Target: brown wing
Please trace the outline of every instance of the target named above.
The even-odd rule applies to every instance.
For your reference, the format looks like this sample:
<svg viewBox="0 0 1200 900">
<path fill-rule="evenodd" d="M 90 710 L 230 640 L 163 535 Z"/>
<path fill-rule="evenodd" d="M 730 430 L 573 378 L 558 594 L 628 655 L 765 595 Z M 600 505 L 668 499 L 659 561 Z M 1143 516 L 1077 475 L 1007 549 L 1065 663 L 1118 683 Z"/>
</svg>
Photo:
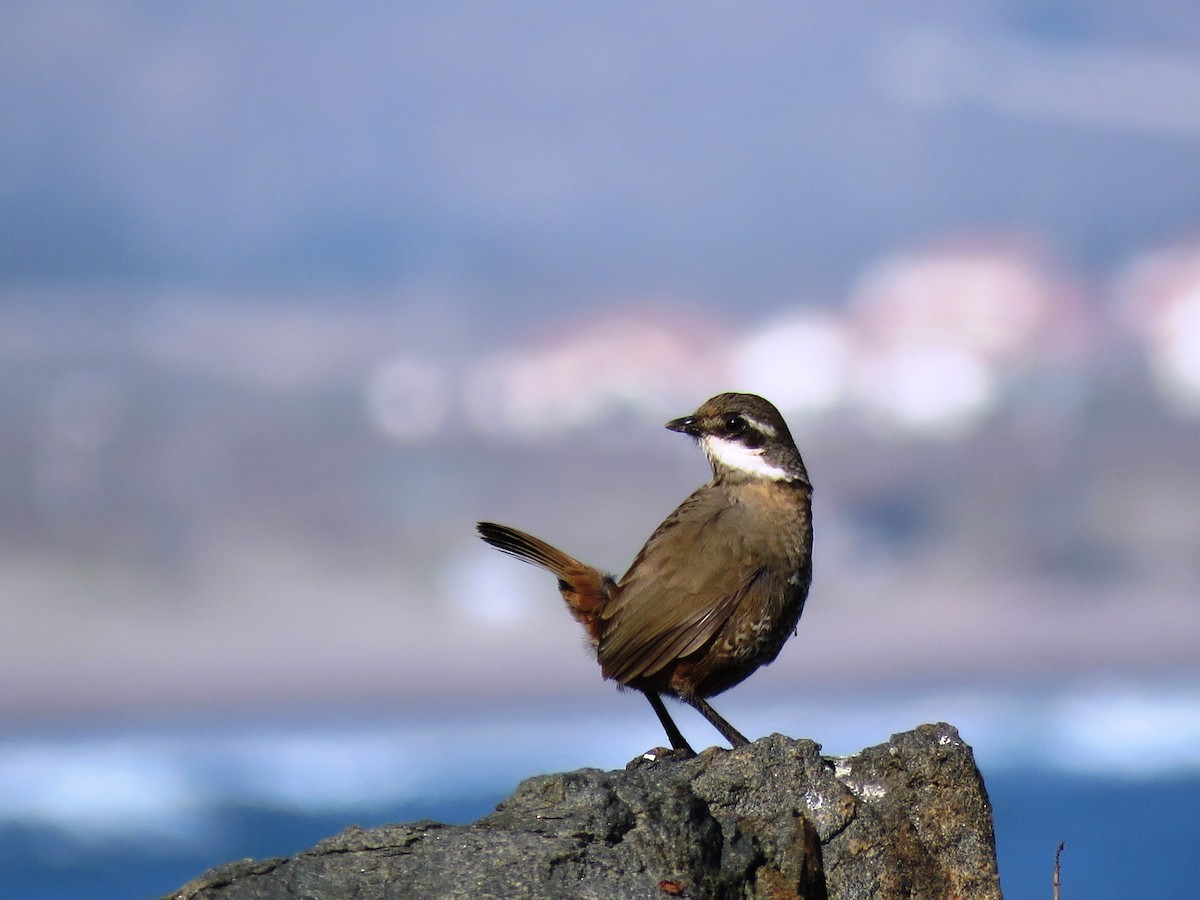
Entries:
<svg viewBox="0 0 1200 900">
<path fill-rule="evenodd" d="M 619 584 L 616 599 L 603 610 L 604 625 L 598 653 L 604 676 L 625 683 L 654 674 L 672 661 L 697 651 L 716 634 L 760 576 L 759 561 L 744 544 L 741 513 L 722 490 L 706 487 L 693 494 L 655 531 Z"/>
</svg>

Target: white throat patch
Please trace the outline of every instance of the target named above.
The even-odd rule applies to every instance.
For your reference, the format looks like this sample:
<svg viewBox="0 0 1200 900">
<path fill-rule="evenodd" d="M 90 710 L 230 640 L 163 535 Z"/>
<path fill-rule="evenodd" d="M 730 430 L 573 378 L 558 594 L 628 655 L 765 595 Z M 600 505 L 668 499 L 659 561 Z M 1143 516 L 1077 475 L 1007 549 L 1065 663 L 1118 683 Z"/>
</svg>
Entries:
<svg viewBox="0 0 1200 900">
<path fill-rule="evenodd" d="M 764 448 L 749 448 L 740 443 L 709 434 L 702 437 L 700 442 L 703 450 L 708 457 L 727 468 L 749 474 L 758 477 L 776 481 L 788 480 L 789 476 L 785 470 L 767 462 L 763 456 Z"/>
</svg>

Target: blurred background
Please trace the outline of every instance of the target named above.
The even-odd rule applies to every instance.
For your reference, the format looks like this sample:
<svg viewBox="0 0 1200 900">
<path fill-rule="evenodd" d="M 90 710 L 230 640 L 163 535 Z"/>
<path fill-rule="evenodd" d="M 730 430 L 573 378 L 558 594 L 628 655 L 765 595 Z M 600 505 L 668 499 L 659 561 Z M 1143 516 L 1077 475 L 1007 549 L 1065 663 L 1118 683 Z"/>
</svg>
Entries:
<svg viewBox="0 0 1200 900">
<path fill-rule="evenodd" d="M 474 819 L 530 774 L 589 765 L 615 768 L 664 738 L 648 705 L 603 683 L 549 576 L 490 551 L 472 533 L 477 518 L 513 523 L 619 574 L 656 524 L 709 474 L 701 453 L 661 425 L 723 389 L 761 392 L 785 412 L 816 486 L 816 578 L 802 625 L 777 662 L 714 704 L 743 732 L 813 737 L 831 753 L 849 753 L 925 721 L 952 721 L 975 748 L 996 808 L 1002 880 L 1008 896 L 1048 896 L 1055 846 L 1065 840 L 1063 896 L 1182 895 L 1200 874 L 1189 848 L 1200 785 L 1200 18 L 1190 3 L 996 1 L 899 4 L 872 1 L 832 10 L 786 4 L 254 4 L 3 4 L 0 17 L 0 896 L 152 896 L 230 858 L 294 853 L 344 826 L 415 818 Z M 699 747 L 719 738 L 698 716 L 679 710 L 679 724 Z"/>
</svg>

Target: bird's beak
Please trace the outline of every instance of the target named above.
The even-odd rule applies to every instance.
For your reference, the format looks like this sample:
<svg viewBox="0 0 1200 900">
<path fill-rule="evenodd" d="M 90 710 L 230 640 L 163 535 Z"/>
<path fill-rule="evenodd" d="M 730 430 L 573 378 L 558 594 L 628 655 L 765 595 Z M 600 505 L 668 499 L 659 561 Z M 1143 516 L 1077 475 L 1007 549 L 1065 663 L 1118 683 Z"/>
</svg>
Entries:
<svg viewBox="0 0 1200 900">
<path fill-rule="evenodd" d="M 695 416 L 686 416 L 666 423 L 666 428 L 672 431 L 686 434 L 697 438 L 701 433 L 701 429 Z"/>
</svg>

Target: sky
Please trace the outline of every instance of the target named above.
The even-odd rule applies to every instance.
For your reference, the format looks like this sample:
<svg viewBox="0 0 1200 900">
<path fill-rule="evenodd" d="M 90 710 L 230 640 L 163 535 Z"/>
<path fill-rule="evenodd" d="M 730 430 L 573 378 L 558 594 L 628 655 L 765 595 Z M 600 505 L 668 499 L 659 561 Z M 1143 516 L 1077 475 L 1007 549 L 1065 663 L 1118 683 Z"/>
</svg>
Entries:
<svg viewBox="0 0 1200 900">
<path fill-rule="evenodd" d="M 353 13 L 320 5 L 10 4 L 1 12 L 0 145 L 6 164 L 0 178 L 0 282 L 11 287 L 90 284 L 123 287 L 116 304 L 166 290 L 347 289 L 360 293 L 434 282 L 501 296 L 513 315 L 528 317 L 574 303 L 601 304 L 614 290 L 655 288 L 759 310 L 801 291 L 831 302 L 868 260 L 962 229 L 1016 230 L 1047 242 L 1071 264 L 1101 274 L 1149 245 L 1193 228 L 1200 183 L 1189 152 L 1200 135 L 1200 35 L 1184 5 L 1095 3 L 875 3 L 829 10 L 766 3 L 750 10 L 703 3 L 684 14 L 668 5 L 617 3 L 595 11 L 549 3 L 359 4 Z"/>
</svg>

